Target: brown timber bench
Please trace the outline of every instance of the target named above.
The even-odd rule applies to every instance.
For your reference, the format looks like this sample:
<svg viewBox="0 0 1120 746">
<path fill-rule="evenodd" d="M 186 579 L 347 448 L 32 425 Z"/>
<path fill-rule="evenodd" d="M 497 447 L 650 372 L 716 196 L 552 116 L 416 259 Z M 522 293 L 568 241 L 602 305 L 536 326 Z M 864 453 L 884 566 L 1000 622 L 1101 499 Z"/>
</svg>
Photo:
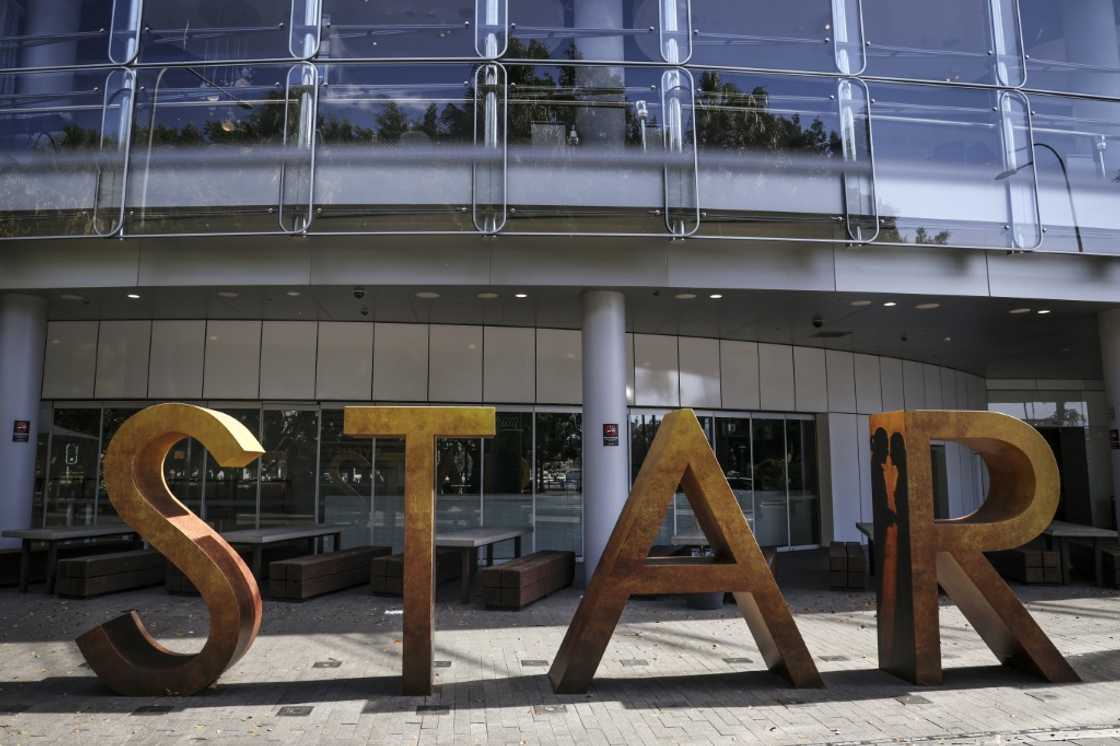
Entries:
<svg viewBox="0 0 1120 746">
<path fill-rule="evenodd" d="M 1059 552 L 1046 550 L 1030 545 L 1014 549 L 985 553 L 993 566 L 1004 578 L 1026 584 L 1062 584 L 1062 572 Z"/>
<path fill-rule="evenodd" d="M 383 546 L 363 546 L 335 552 L 304 556 L 272 562 L 269 569 L 269 586 L 271 595 L 276 598 L 302 600 L 366 583 L 370 581 L 371 559 L 391 554 L 391 548 Z"/>
<path fill-rule="evenodd" d="M 556 591 L 571 585 L 574 579 L 575 553 L 570 551 L 539 551 L 499 566 L 484 568 L 480 573 L 484 599 L 488 608 L 520 609 Z"/>
<path fill-rule="evenodd" d="M 164 561 L 162 555 L 152 550 L 134 550 L 123 552 L 70 558 L 59 561 L 56 585 L 56 592 L 61 596 L 76 598 L 88 598 L 114 592 L 137 589 L 160 584 L 164 578 Z"/>
<path fill-rule="evenodd" d="M 60 561 L 66 558 L 89 556 L 130 551 L 142 548 L 142 543 L 138 541 L 113 540 L 63 544 L 58 547 L 58 556 Z M 0 586 L 14 586 L 18 584 L 21 549 L 0 549 Z M 35 583 L 42 582 L 46 579 L 47 550 L 40 544 L 38 549 L 32 550 L 29 582 Z"/>
<path fill-rule="evenodd" d="M 370 561 L 369 577 L 371 592 L 376 594 L 403 595 L 403 554 L 395 554 L 390 556 L 375 557 Z M 452 548 L 436 548 L 435 577 L 436 585 L 460 578 L 460 550 Z"/>
<path fill-rule="evenodd" d="M 199 595 L 197 590 L 188 578 L 175 566 L 170 562 L 166 562 L 164 581 L 166 592 L 176 595 Z M 268 571 L 272 563 L 302 556 L 306 554 L 306 548 L 283 546 L 265 547 L 263 554 L 262 572 L 264 577 L 257 579 L 262 586 L 268 575 Z M 247 566 L 251 566 L 251 549 L 234 547 Z"/>
<path fill-rule="evenodd" d="M 830 585 L 833 590 L 866 590 L 868 585 L 868 574 L 869 566 L 863 545 L 859 542 L 832 542 L 829 548 L 829 563 Z"/>
</svg>

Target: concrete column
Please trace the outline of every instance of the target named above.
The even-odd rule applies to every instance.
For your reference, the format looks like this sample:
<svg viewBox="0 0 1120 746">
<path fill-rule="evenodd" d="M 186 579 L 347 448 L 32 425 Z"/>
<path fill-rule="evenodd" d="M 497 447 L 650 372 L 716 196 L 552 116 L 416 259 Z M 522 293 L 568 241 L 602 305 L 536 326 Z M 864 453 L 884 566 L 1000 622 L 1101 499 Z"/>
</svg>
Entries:
<svg viewBox="0 0 1120 746">
<path fill-rule="evenodd" d="M 46 328 L 46 300 L 35 296 L 10 294 L 0 296 L 0 529 L 28 528 L 31 524 L 37 435 L 42 424 L 38 422 Z M 31 429 L 26 442 L 13 442 L 13 425 L 18 419 L 31 422 Z M 17 541 L 0 539 L 0 546 L 19 546 Z"/>
<path fill-rule="evenodd" d="M 78 32 L 81 16 L 81 0 L 52 0 L 52 2 L 43 2 L 36 0 L 29 4 L 29 15 L 26 26 L 26 35 L 34 37 Z M 71 65 L 76 62 L 77 41 L 45 44 L 33 44 L 26 47 L 23 53 L 22 67 L 45 67 Z"/>
<path fill-rule="evenodd" d="M 626 111 L 620 108 L 600 108 L 585 106 L 577 109 L 576 126 L 580 144 L 584 146 L 596 146 L 619 150 L 623 147 L 626 131 Z M 624 25 L 623 0 L 576 0 L 574 8 L 574 26 L 583 29 L 621 29 Z M 624 55 L 624 37 L 620 35 L 602 36 L 591 35 L 576 38 L 577 60 L 622 60 Z M 625 68 L 613 66 L 591 66 L 576 68 L 577 84 L 589 88 L 619 88 L 625 85 Z"/>
<path fill-rule="evenodd" d="M 1120 429 L 1120 309 L 1113 309 L 1100 314 L 1098 321 L 1101 349 L 1103 376 L 1109 404 L 1110 419 L 1109 428 L 1113 431 Z M 1110 451 L 1113 482 L 1113 508 L 1115 518 L 1120 526 L 1120 501 L 1117 497 L 1120 485 L 1120 451 L 1113 448 Z"/>
<path fill-rule="evenodd" d="M 627 381 L 625 342 L 625 297 L 619 291 L 586 291 L 583 295 L 582 355 L 583 407 L 583 485 L 584 515 L 583 522 L 585 583 L 592 576 L 627 498 L 629 485 Z M 605 445 L 604 425 L 618 425 L 618 445 Z"/>
</svg>

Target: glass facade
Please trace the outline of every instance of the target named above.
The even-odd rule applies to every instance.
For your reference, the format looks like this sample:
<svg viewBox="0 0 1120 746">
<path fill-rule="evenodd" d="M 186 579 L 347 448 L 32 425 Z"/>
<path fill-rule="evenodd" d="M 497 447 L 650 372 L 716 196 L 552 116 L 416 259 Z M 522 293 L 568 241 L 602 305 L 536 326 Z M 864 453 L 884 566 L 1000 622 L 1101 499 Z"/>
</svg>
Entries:
<svg viewBox="0 0 1120 746">
<path fill-rule="evenodd" d="M 944 0 L 795 0 L 781 4 L 703 0 L 437 0 L 420 3 L 341 0 L 191 0 L 173 4 L 118 0 L 12 0 L 0 7 L 0 190 L 0 239 L 231 234 L 444 233 L 674 236 L 684 238 L 871 243 L 1116 254 L 1109 201 L 1117 188 L 1114 133 L 1120 95 L 1120 0 Z"/>
<path fill-rule="evenodd" d="M 219 467 L 202 444 L 189 438 L 173 446 L 165 463 L 165 477 L 171 492 L 219 531 L 319 522 L 344 526 L 343 544 L 403 546 L 404 441 L 343 436 L 343 408 L 335 406 L 209 403 L 242 423 L 261 441 L 266 454 L 245 468 Z M 582 419 L 578 411 L 544 408 L 533 411 L 498 411 L 495 438 L 438 440 L 435 479 L 437 531 L 477 527 L 533 527 L 531 547 L 583 552 Z M 820 542 L 815 420 L 794 416 L 708 414 L 700 414 L 701 423 L 733 490 L 761 542 L 770 546 L 812 545 Z M 103 486 L 101 461 L 112 436 L 141 403 L 100 406 L 56 402 L 40 441 L 37 475 L 36 526 L 82 526 L 118 522 Z M 630 417 L 630 458 L 636 476 L 664 413 L 635 410 Z M 657 543 L 669 544 L 673 535 L 694 536 L 700 532 L 687 499 L 681 491 L 666 517 Z M 497 558 L 512 557 L 512 541 L 496 547 Z"/>
</svg>

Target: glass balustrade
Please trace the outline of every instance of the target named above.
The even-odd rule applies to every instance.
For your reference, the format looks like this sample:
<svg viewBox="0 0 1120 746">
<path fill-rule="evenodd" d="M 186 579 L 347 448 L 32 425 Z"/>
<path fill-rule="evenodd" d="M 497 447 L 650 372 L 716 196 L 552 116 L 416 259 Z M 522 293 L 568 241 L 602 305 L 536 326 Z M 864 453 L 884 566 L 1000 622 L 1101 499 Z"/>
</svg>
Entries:
<svg viewBox="0 0 1120 746">
<path fill-rule="evenodd" d="M 507 20 L 508 0 L 430 0 L 420 3 L 403 0 L 384 0 L 375 4 L 364 0 L 325 0 L 323 7 L 323 45 L 320 56 L 333 59 L 382 60 L 447 59 L 480 57 L 492 60 L 503 55 L 507 47 Z"/>
<path fill-rule="evenodd" d="M 89 66 L 131 63 L 135 57 L 139 20 L 139 0 L 20 0 L 5 0 L 0 6 L 0 69 L 24 70 L 79 66 Z"/>
<path fill-rule="evenodd" d="M 1063 2 L 1048 0 L 1020 0 L 1023 35 L 1027 57 L 1028 88 L 1039 90 L 1089 94 L 1120 98 L 1120 3 L 1115 0 L 1078 0 Z"/>
</svg>

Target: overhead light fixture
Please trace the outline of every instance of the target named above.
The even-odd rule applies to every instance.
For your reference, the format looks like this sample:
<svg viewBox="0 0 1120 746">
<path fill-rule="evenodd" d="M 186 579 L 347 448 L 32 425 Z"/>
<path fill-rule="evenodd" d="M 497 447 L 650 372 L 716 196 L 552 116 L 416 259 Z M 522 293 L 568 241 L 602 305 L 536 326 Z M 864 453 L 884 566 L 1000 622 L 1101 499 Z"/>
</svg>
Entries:
<svg viewBox="0 0 1120 746">
<path fill-rule="evenodd" d="M 126 297 L 131 300 L 139 300 L 141 297 L 141 295 L 137 293 L 128 293 Z"/>
<path fill-rule="evenodd" d="M 422 299 L 437 299 L 440 297 L 439 293 L 434 292 L 430 291 L 422 291 L 416 293 L 416 297 Z"/>
<path fill-rule="evenodd" d="M 84 296 L 77 294 L 70 293 L 60 294 L 59 299 L 61 300 L 71 302 L 83 302 L 87 299 Z"/>
<path fill-rule="evenodd" d="M 528 294 L 526 293 L 520 292 L 522 293 L 516 293 L 514 297 L 518 299 L 524 299 L 528 298 Z"/>
<path fill-rule="evenodd" d="M 1039 309 L 1037 312 L 1038 315 L 1047 315 L 1051 313 L 1051 309 Z"/>
<path fill-rule="evenodd" d="M 500 297 L 498 293 L 492 292 L 479 292 L 476 297 L 483 300 L 491 300 L 496 299 Z"/>
<path fill-rule="evenodd" d="M 220 291 L 216 294 L 223 298 L 234 299 L 239 297 L 239 293 L 235 291 Z"/>
<path fill-rule="evenodd" d="M 697 297 L 695 293 L 677 293 L 674 297 L 679 300 L 691 300 Z"/>
<path fill-rule="evenodd" d="M 888 301 L 883 303 L 883 306 L 887 308 L 892 308 L 898 306 L 897 302 L 892 301 Z"/>
<path fill-rule="evenodd" d="M 301 295 L 301 291 L 291 290 L 286 292 L 287 297 L 298 297 Z"/>
<path fill-rule="evenodd" d="M 724 298 L 723 294 L 719 293 L 714 293 L 708 296 L 710 299 L 715 300 L 719 300 Z"/>
<path fill-rule="evenodd" d="M 947 343 L 952 341 L 952 338 L 948 336 L 946 336 L 943 341 Z"/>
<path fill-rule="evenodd" d="M 1021 315 L 1030 313 L 1032 309 L 1024 307 L 1022 308 L 1015 308 L 1010 310 L 1008 314 L 1015 315 Z"/>
<path fill-rule="evenodd" d="M 873 302 L 869 300 L 856 300 L 849 303 L 853 307 L 863 307 L 870 306 Z"/>
<path fill-rule="evenodd" d="M 940 308 L 942 304 L 935 302 L 929 302 L 916 305 L 915 308 L 918 310 L 934 310 Z"/>
</svg>

